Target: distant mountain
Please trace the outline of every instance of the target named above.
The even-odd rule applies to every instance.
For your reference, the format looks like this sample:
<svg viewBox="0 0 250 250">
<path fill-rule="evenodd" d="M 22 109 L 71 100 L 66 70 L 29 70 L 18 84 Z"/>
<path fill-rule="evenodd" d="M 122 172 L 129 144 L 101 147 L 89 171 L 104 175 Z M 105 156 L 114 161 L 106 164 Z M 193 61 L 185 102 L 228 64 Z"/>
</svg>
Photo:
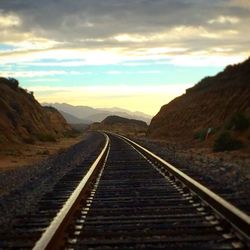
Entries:
<svg viewBox="0 0 250 250">
<path fill-rule="evenodd" d="M 19 87 L 19 83 L 16 79 L 0 77 L 0 144 L 12 142 L 21 143 L 23 142 L 32 143 L 37 140 L 43 141 L 50 140 L 55 140 L 56 138 L 64 136 L 65 133 L 71 131 L 71 127 L 67 123 L 61 114 L 54 108 L 43 107 L 37 102 L 32 93 Z"/>
<path fill-rule="evenodd" d="M 123 117 L 117 116 L 107 116 L 102 122 L 98 123 L 94 123 L 90 125 L 89 129 L 92 130 L 104 130 L 114 132 L 125 135 L 136 136 L 144 136 L 146 132 L 148 127 L 146 123 L 146 122 L 140 120 L 132 119 L 128 119 Z"/>
<path fill-rule="evenodd" d="M 94 113 L 94 114 L 87 117 L 87 119 L 93 122 L 100 122 L 110 115 L 111 114 L 113 114 L 113 111 L 112 113 L 107 111 L 102 111 L 104 112 L 99 111 L 98 113 Z"/>
<path fill-rule="evenodd" d="M 115 108 L 94 108 L 86 106 L 75 106 L 64 103 L 44 103 L 43 105 L 55 107 L 57 109 L 61 112 L 62 110 L 62 115 L 64 115 L 63 112 L 67 113 L 74 116 L 79 119 L 86 121 L 89 124 L 95 122 L 100 122 L 107 117 L 111 115 L 115 115 L 124 117 L 130 119 L 135 119 L 144 121 L 149 124 L 150 121 L 152 117 L 149 115 L 145 114 L 141 112 L 134 112 L 124 109 L 113 107 Z M 64 116 L 66 120 L 68 119 L 68 115 Z"/>
<path fill-rule="evenodd" d="M 208 128 L 213 132 L 210 138 L 214 138 L 219 133 L 228 127 L 231 119 L 235 116 L 239 121 L 236 122 L 245 122 L 243 118 L 238 119 L 243 115 L 250 118 L 250 58 L 243 63 L 227 66 L 224 71 L 219 73 L 215 76 L 211 77 L 206 77 L 193 87 L 186 90 L 186 93 L 163 106 L 157 115 L 151 121 L 147 135 L 152 138 L 171 139 L 175 140 L 178 139 L 182 140 L 186 138 L 192 140 L 208 132 Z M 250 131 L 246 131 L 246 137 Z M 239 136 L 244 137 L 240 132 Z M 236 131 L 236 128 L 231 132 Z"/>
<path fill-rule="evenodd" d="M 69 124 L 89 124 L 92 122 L 88 120 L 81 119 L 75 116 L 70 114 L 63 111 L 60 111 L 60 112 L 65 119 Z"/>
<path fill-rule="evenodd" d="M 95 109 L 87 106 L 76 106 L 70 105 L 66 103 L 44 103 L 41 105 L 46 106 L 50 106 L 54 107 L 60 111 L 62 111 L 66 113 L 70 114 L 80 119 L 89 120 L 85 118 L 87 117 L 94 114 L 92 113 L 95 113 Z"/>
</svg>

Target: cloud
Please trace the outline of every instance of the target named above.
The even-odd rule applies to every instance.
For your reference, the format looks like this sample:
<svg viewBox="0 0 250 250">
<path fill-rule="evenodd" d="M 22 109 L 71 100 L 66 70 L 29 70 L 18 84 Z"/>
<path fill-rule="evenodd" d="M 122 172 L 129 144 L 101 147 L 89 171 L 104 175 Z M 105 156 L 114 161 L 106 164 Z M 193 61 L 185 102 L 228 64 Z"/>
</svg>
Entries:
<svg viewBox="0 0 250 250">
<path fill-rule="evenodd" d="M 204 51 L 203 53 L 201 52 L 198 54 L 194 55 L 191 57 L 187 55 L 185 55 L 173 58 L 168 63 L 178 66 L 184 66 L 188 65 L 191 67 L 204 67 L 209 66 L 215 64 L 218 66 L 222 66 L 223 67 L 229 64 L 233 64 L 244 61 L 242 60 L 245 60 L 245 55 L 238 55 L 232 56 L 224 55 L 215 56 L 217 55 L 210 55 L 210 51 Z M 225 54 L 229 51 L 227 50 L 218 48 L 214 48 L 213 51 L 220 53 L 225 53 Z M 211 50 L 211 54 L 213 54 L 212 52 Z"/>
<path fill-rule="evenodd" d="M 1 74 L 2 75 L 5 77 L 12 77 L 16 78 L 21 77 L 29 78 L 40 77 L 48 76 L 65 75 L 76 75 L 85 74 L 76 71 L 72 71 L 56 70 L 48 70 L 44 71 L 14 71 L 16 72 L 8 71 L 2 71 Z"/>
<path fill-rule="evenodd" d="M 238 7 L 246 9 L 250 9 L 250 4 L 249 0 L 230 0 L 228 4 L 234 7 L 235 7 L 239 8 Z"/>
<path fill-rule="evenodd" d="M 11 53 L 7 54 L 2 52 L 0 58 L 3 63 L 29 61 L 45 58 L 82 59 L 85 64 L 94 65 L 120 63 L 129 60 L 137 60 L 139 56 L 148 59 L 154 59 L 158 57 L 166 57 L 189 55 L 192 61 L 192 53 L 207 50 L 212 54 L 211 48 L 218 47 L 230 46 L 231 50 L 223 53 L 231 57 L 240 53 L 248 56 L 250 39 L 248 33 L 250 19 L 248 6 L 249 0 L 213 0 L 209 1 L 201 0 L 130 0 L 126 1 L 108 0 L 104 1 L 94 0 L 79 0 L 69 1 L 63 0 L 53 1 L 47 0 L 41 1 L 25 0 L 27 1 L 1 0 L 0 25 L 2 32 L 0 42 L 15 46 Z M 214 56 L 218 56 L 219 51 L 214 51 Z"/>
<path fill-rule="evenodd" d="M 27 66 L 45 67 L 73 67 L 86 66 L 86 62 L 83 60 L 68 60 L 66 59 L 62 61 L 55 60 L 51 61 L 39 61 L 27 62 L 21 64 Z M 93 72 L 89 72 L 90 74 Z"/>
<path fill-rule="evenodd" d="M 28 82 L 35 83 L 39 82 L 38 83 L 42 82 L 45 83 L 50 82 L 48 83 L 53 82 L 60 82 L 61 80 L 57 78 L 34 78 L 36 79 L 31 78 L 26 81 Z"/>
<path fill-rule="evenodd" d="M 17 16 L 13 14 L 4 14 L 3 11 L 0 10 L 0 28 L 7 27 L 11 27 L 20 26 L 21 22 L 20 18 Z"/>
<path fill-rule="evenodd" d="M 240 19 L 236 17 L 230 16 L 219 16 L 215 19 L 212 19 L 208 21 L 209 24 L 213 24 L 218 23 L 223 24 L 227 23 L 232 24 L 236 24 L 240 22 Z"/>
</svg>

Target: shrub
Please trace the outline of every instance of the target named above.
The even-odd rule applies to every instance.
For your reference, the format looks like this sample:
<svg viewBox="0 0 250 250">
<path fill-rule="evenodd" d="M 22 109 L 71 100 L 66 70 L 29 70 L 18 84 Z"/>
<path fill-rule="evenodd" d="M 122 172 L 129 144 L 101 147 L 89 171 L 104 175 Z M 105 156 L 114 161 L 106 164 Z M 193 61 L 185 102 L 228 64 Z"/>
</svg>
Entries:
<svg viewBox="0 0 250 250">
<path fill-rule="evenodd" d="M 48 149 L 44 149 L 44 150 L 39 151 L 35 154 L 40 155 L 49 155 L 50 154 Z"/>
<path fill-rule="evenodd" d="M 0 143 L 4 143 L 6 140 L 5 136 L 0 133 Z"/>
<path fill-rule="evenodd" d="M 66 131 L 63 133 L 63 135 L 64 137 L 69 138 L 74 138 L 78 137 L 81 133 L 81 132 L 75 129 L 70 130 Z"/>
<path fill-rule="evenodd" d="M 42 151 L 41 154 L 44 155 L 49 155 L 50 153 L 48 149 L 46 149 Z"/>
<path fill-rule="evenodd" d="M 34 144 L 35 142 L 34 138 L 30 137 L 26 137 L 28 138 L 24 138 L 23 141 L 24 143 L 29 144 Z"/>
<path fill-rule="evenodd" d="M 56 142 L 56 139 L 53 135 L 44 133 L 44 134 L 41 133 L 36 135 L 37 139 L 43 142 Z"/>
<path fill-rule="evenodd" d="M 60 148 L 57 152 L 58 154 L 62 154 L 66 152 L 68 150 L 65 148 Z"/>
<path fill-rule="evenodd" d="M 247 129 L 250 125 L 249 119 L 246 117 L 244 113 L 238 112 L 234 114 L 233 115 L 226 126 L 227 129 L 232 130 L 243 131 Z"/>
<path fill-rule="evenodd" d="M 16 101 L 12 101 L 10 104 L 10 105 L 12 108 L 13 109 L 19 114 L 22 114 L 23 112 L 21 105 L 19 105 Z"/>
<path fill-rule="evenodd" d="M 8 82 L 9 80 L 8 84 L 11 88 L 16 90 L 17 89 L 18 89 L 19 84 L 18 80 L 17 80 L 14 78 L 8 78 Z"/>
<path fill-rule="evenodd" d="M 205 128 L 203 129 L 202 129 L 199 131 L 194 135 L 194 139 L 199 139 L 201 141 L 205 141 L 209 128 Z M 209 135 L 211 135 L 215 133 L 216 131 L 216 129 L 214 128 L 210 128 L 210 132 Z"/>
<path fill-rule="evenodd" d="M 194 139 L 197 139 L 201 141 L 204 141 L 206 137 L 207 131 L 207 129 L 203 129 L 201 130 L 194 135 Z"/>
<path fill-rule="evenodd" d="M 229 132 L 222 132 L 217 138 L 214 143 L 213 150 L 215 152 L 225 151 L 228 150 L 228 151 L 235 150 L 239 149 L 243 147 L 243 143 L 239 140 L 232 138 Z"/>
</svg>

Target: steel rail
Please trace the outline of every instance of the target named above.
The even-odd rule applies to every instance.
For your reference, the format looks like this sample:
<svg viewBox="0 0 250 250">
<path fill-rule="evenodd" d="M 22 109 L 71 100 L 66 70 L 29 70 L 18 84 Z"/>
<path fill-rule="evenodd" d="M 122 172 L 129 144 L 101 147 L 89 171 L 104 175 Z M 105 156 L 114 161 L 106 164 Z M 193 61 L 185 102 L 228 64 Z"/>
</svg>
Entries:
<svg viewBox="0 0 250 250">
<path fill-rule="evenodd" d="M 128 138 L 124 136 L 113 133 L 110 133 L 117 136 L 123 139 L 131 144 L 141 151 L 145 153 L 165 166 L 170 173 L 178 179 L 192 191 L 198 195 L 201 199 L 215 210 L 218 214 L 235 228 L 248 242 L 249 245 L 250 237 L 250 217 L 245 213 L 209 189 L 175 167 L 163 159 L 137 143 Z"/>
<path fill-rule="evenodd" d="M 98 165 L 105 155 L 106 152 L 108 148 L 109 142 L 109 138 L 105 133 L 104 135 L 106 140 L 105 143 L 104 147 L 99 155 L 79 184 L 58 213 L 49 226 L 44 232 L 39 240 L 38 240 L 33 248 L 33 250 L 39 250 L 48 249 L 50 244 L 52 240 L 55 236 L 60 227 L 72 208 L 74 207 L 77 200 L 78 200 L 81 193 L 83 189 L 84 189 L 95 170 Z"/>
</svg>

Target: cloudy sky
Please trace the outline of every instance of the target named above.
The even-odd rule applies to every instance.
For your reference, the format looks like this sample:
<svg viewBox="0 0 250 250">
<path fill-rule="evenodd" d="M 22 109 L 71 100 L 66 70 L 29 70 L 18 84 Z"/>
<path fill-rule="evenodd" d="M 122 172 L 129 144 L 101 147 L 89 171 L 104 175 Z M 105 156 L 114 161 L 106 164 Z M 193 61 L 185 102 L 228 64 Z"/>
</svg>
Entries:
<svg viewBox="0 0 250 250">
<path fill-rule="evenodd" d="M 130 109 L 143 111 L 150 114 L 154 114 L 159 110 L 160 106 L 168 102 L 207 75 L 213 75 L 222 70 L 226 65 L 241 62 L 250 56 L 250 0 L 244 0 L 104 0 L 45 0 L 41 1 L 27 0 L 0 0 L 0 75 L 17 78 L 23 87 L 34 91 L 37 99 L 42 102 L 66 102 L 75 105 L 87 105 L 95 107 L 110 107 L 117 106 Z"/>
</svg>

